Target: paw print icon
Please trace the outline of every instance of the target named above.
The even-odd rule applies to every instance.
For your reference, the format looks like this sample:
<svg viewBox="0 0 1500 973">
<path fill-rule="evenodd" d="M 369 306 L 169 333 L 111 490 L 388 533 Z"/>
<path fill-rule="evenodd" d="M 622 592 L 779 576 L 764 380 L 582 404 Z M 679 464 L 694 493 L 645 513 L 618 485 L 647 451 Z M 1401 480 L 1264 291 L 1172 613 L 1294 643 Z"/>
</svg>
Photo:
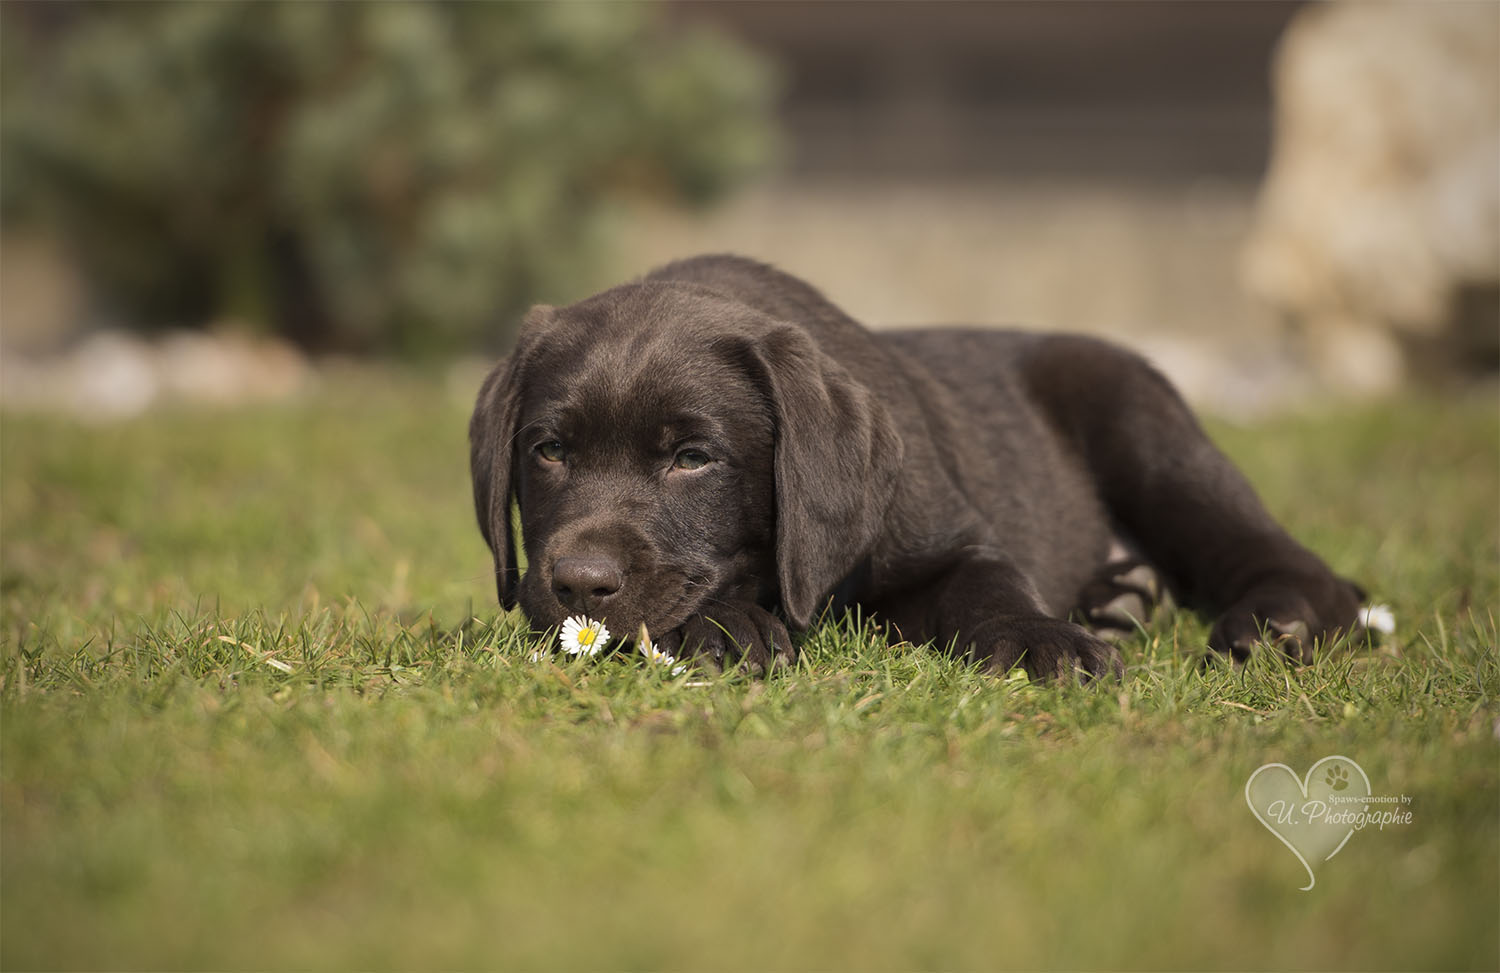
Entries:
<svg viewBox="0 0 1500 973">
<path fill-rule="evenodd" d="M 1341 764 L 1333 764 L 1329 769 L 1325 777 L 1325 781 L 1334 791 L 1341 791 L 1349 787 L 1349 779 L 1348 772 Z"/>
</svg>

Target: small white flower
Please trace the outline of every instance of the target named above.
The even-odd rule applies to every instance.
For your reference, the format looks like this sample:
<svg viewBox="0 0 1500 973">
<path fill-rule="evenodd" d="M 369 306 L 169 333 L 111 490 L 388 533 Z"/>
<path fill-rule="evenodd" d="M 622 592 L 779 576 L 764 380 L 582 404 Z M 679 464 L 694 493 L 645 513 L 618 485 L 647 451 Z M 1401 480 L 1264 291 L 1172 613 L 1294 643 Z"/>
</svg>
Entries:
<svg viewBox="0 0 1500 973">
<path fill-rule="evenodd" d="M 670 672 L 672 676 L 677 676 L 686 670 L 686 664 L 676 664 L 675 657 L 661 649 L 651 640 L 646 626 L 642 624 L 637 635 L 636 642 L 637 648 L 648 661 L 654 665 L 664 665 L 671 666 Z"/>
<path fill-rule="evenodd" d="M 562 649 L 570 654 L 594 656 L 609 642 L 610 634 L 605 624 L 580 615 L 566 618 L 559 636 Z"/>
<path fill-rule="evenodd" d="M 1358 617 L 1359 624 L 1365 628 L 1378 632 L 1384 635 L 1390 635 L 1395 632 L 1396 624 L 1394 614 L 1388 605 L 1376 603 L 1365 606 L 1360 609 Z"/>
</svg>

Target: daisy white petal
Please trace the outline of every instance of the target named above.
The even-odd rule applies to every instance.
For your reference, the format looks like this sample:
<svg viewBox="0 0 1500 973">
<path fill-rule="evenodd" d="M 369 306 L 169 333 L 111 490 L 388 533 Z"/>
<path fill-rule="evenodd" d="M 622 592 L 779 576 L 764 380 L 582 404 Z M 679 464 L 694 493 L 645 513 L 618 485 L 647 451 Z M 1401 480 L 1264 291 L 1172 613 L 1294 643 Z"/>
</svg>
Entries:
<svg viewBox="0 0 1500 973">
<path fill-rule="evenodd" d="M 610 640 L 610 634 L 605 624 L 580 615 L 565 619 L 559 637 L 562 649 L 572 655 L 583 654 L 594 657 Z"/>
<path fill-rule="evenodd" d="M 675 664 L 677 660 L 672 655 L 661 649 L 651 640 L 646 626 L 642 624 L 637 635 L 636 642 L 637 648 L 648 661 L 654 665 L 665 665 L 672 666 L 670 671 L 673 676 L 679 675 L 687 668 L 685 664 Z"/>
</svg>

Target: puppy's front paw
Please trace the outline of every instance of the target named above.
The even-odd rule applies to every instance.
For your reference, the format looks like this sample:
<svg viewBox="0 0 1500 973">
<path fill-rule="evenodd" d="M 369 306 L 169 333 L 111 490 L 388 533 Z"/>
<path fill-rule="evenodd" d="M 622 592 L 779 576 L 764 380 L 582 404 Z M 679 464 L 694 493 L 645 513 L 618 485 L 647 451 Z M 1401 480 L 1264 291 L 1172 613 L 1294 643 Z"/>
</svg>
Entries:
<svg viewBox="0 0 1500 973">
<path fill-rule="evenodd" d="M 732 603 L 707 613 L 692 616 L 681 627 L 661 637 L 660 647 L 677 658 L 689 658 L 718 670 L 737 663 L 741 671 L 756 675 L 765 675 L 778 665 L 789 665 L 795 660 L 795 650 L 785 624 L 773 614 L 753 603 Z"/>
<path fill-rule="evenodd" d="M 989 670 L 1003 673 L 1019 662 L 1032 679 L 1045 680 L 1057 677 L 1068 678 L 1080 674 L 1087 680 L 1106 676 L 1123 677 L 1123 663 L 1115 647 L 1073 623 L 1045 616 L 1004 616 L 991 621 L 973 642 L 973 650 L 981 662 L 987 657 Z"/>
<path fill-rule="evenodd" d="M 1209 645 L 1212 650 L 1230 655 L 1239 662 L 1245 660 L 1259 644 L 1273 644 L 1296 662 L 1312 663 L 1315 643 L 1329 640 L 1353 628 L 1359 607 L 1359 592 L 1353 585 L 1338 579 L 1330 579 L 1329 583 L 1301 585 L 1274 583 L 1257 586 L 1234 603 L 1216 622 L 1210 635 Z"/>
</svg>

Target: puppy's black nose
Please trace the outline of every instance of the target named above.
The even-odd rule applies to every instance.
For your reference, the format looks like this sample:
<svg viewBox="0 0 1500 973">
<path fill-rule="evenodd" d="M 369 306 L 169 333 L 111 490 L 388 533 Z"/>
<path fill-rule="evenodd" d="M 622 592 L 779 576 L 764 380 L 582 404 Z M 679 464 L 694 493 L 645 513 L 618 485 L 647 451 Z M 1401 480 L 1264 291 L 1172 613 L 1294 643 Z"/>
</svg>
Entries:
<svg viewBox="0 0 1500 973">
<path fill-rule="evenodd" d="M 623 573 L 618 563 L 612 558 L 596 555 L 564 556 L 554 563 L 552 572 L 554 593 L 560 603 L 569 609 L 591 614 L 604 607 L 623 585 Z"/>
</svg>

